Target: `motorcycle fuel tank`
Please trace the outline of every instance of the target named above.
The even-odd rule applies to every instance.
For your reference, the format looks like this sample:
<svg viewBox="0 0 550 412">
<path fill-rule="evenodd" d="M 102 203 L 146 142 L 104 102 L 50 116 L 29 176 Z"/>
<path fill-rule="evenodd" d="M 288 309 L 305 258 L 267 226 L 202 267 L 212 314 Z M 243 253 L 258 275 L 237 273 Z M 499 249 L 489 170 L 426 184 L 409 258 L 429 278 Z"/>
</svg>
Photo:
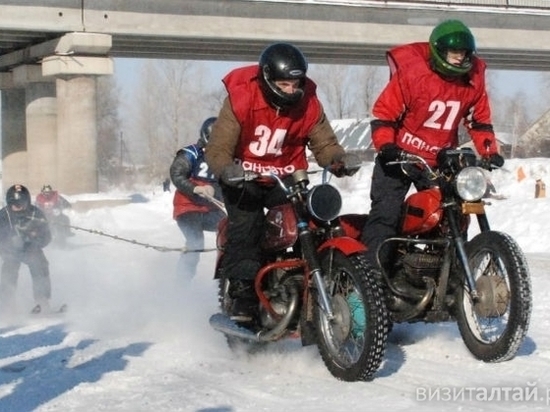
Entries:
<svg viewBox="0 0 550 412">
<path fill-rule="evenodd" d="M 426 232 L 434 228 L 440 220 L 443 212 L 441 205 L 441 191 L 437 188 L 432 188 L 414 193 L 407 198 L 405 202 L 402 229 L 403 234 L 412 235 Z"/>
<path fill-rule="evenodd" d="M 292 204 L 284 204 L 271 208 L 266 215 L 266 230 L 262 242 L 262 248 L 265 250 L 280 250 L 285 249 L 293 245 L 296 241 L 298 236 L 297 223 Z"/>
</svg>

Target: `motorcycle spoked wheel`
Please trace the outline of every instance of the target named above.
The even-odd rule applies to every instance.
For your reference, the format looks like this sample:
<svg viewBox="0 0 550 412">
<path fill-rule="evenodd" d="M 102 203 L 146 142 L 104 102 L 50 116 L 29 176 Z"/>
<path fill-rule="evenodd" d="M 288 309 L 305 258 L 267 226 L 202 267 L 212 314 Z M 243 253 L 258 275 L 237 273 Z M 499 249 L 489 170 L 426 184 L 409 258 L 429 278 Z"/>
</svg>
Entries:
<svg viewBox="0 0 550 412">
<path fill-rule="evenodd" d="M 371 269 L 362 255 L 345 256 L 340 251 L 330 251 L 322 256 L 321 263 L 329 298 L 331 302 L 334 316 L 330 321 L 317 302 L 313 307 L 313 322 L 320 354 L 326 366 L 333 376 L 344 381 L 366 381 L 371 379 L 382 363 L 389 331 L 389 320 L 384 298 L 377 274 Z"/>
<path fill-rule="evenodd" d="M 245 352 L 251 354 L 257 353 L 266 347 L 267 342 L 256 342 L 229 335 L 225 335 L 227 343 L 230 349 L 236 352 Z M 223 279 L 219 279 L 219 284 L 218 299 L 222 314 L 228 315 L 231 313 L 232 301 L 228 293 L 230 280 L 221 278 Z"/>
<path fill-rule="evenodd" d="M 457 291 L 457 323 L 464 342 L 471 353 L 479 360 L 494 363 L 510 360 L 515 356 L 524 339 L 528 329 L 532 306 L 532 295 L 530 277 L 526 258 L 517 244 L 509 235 L 494 231 L 487 231 L 479 234 L 466 243 L 467 255 L 480 298 L 475 304 L 463 287 Z"/>
</svg>

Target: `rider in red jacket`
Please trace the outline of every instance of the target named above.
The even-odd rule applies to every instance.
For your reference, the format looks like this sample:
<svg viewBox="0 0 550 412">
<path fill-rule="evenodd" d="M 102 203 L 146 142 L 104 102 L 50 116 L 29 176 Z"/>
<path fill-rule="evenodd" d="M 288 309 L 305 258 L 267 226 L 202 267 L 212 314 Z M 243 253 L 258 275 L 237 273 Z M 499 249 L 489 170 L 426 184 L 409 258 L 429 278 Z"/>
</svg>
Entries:
<svg viewBox="0 0 550 412">
<path fill-rule="evenodd" d="M 434 28 L 428 42 L 403 45 L 390 50 L 387 55 L 391 73 L 390 81 L 383 90 L 374 105 L 371 126 L 373 144 L 378 151 L 373 172 L 371 188 L 371 208 L 368 221 L 363 231 L 362 239 L 369 249 L 367 256 L 370 264 L 377 267 L 376 252 L 383 240 L 396 234 L 401 212 L 401 206 L 412 182 L 409 175 L 403 173 L 400 165 L 387 165 L 389 161 L 397 160 L 402 150 L 422 157 L 433 166 L 440 149 L 458 147 L 458 131 L 461 121 L 469 134 L 479 155 L 500 167 L 505 161 L 498 153 L 498 147 L 491 120 L 491 112 L 485 85 L 485 63 L 475 55 L 475 41 L 470 29 L 458 20 L 447 20 Z M 388 259 L 388 252 L 382 258 Z"/>
<path fill-rule="evenodd" d="M 233 317 L 242 321 L 248 318 L 256 303 L 256 296 L 253 290 L 253 280 L 261 265 L 260 239 L 264 229 L 265 219 L 264 208 L 287 202 L 286 194 L 277 185 L 266 185 L 253 181 L 243 183 L 242 179 L 246 172 L 269 172 L 285 177 L 300 169 L 307 169 L 306 146 L 310 149 L 318 164 L 323 167 L 338 163 L 340 171 L 337 175 L 351 175 L 360 168 L 360 159 L 355 155 L 346 153 L 339 143 L 316 94 L 316 84 L 306 76 L 307 62 L 301 51 L 291 44 L 276 43 L 267 47 L 261 54 L 258 65 L 243 67 L 231 71 L 223 80 L 228 93 L 213 128 L 212 135 L 205 152 L 206 160 L 212 171 L 220 180 L 229 223 L 222 266 L 225 277 L 231 280 L 229 293 L 234 302 Z"/>
</svg>

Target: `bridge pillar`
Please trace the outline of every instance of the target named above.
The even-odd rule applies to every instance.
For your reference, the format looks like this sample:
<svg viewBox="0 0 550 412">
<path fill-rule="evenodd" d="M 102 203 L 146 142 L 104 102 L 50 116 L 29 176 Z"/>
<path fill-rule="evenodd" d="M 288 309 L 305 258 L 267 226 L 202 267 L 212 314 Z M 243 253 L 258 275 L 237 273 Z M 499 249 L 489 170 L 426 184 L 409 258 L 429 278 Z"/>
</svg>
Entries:
<svg viewBox="0 0 550 412">
<path fill-rule="evenodd" d="M 56 167 L 55 162 L 57 126 L 57 120 L 55 92 L 55 84 L 49 79 L 45 79 L 41 74 L 40 65 L 22 65 L 13 69 L 9 82 L 4 81 L 1 83 L 3 91 L 2 118 L 3 177 L 2 181 L 4 191 L 14 183 L 23 183 L 34 194 L 39 190 L 44 182 L 54 178 Z"/>
<path fill-rule="evenodd" d="M 25 114 L 26 120 L 27 164 L 28 175 L 26 183 L 31 193 L 36 194 L 44 184 L 56 185 L 56 168 L 57 158 L 56 154 L 57 136 L 57 112 L 55 83 L 49 81 L 29 82 L 25 89 L 26 99 L 26 110 Z"/>
<path fill-rule="evenodd" d="M 111 45 L 111 36 L 89 33 L 70 33 L 55 41 L 55 55 L 44 57 L 39 64 L 23 64 L 14 67 L 11 73 L 0 73 L 0 87 L 2 94 L 2 125 L 3 193 L 12 184 L 18 182 L 25 184 L 34 196 L 46 182 L 65 194 L 92 193 L 98 191 L 97 159 L 96 78 L 101 75 L 112 75 L 114 70 L 112 59 L 105 56 Z"/>
<path fill-rule="evenodd" d="M 2 109 L 1 113 L 2 121 L 2 184 L 1 199 L 10 186 L 18 182 L 26 182 L 28 177 L 27 164 L 27 155 L 25 135 L 25 90 L 18 88 L 8 88 L 2 90 Z"/>
<path fill-rule="evenodd" d="M 59 185 L 66 194 L 89 193 L 94 193 L 98 191 L 97 154 L 96 142 L 97 138 L 96 113 L 96 78 L 88 75 L 68 78 L 57 78 L 58 124 L 58 137 L 57 154 L 58 160 L 57 177 Z"/>
</svg>

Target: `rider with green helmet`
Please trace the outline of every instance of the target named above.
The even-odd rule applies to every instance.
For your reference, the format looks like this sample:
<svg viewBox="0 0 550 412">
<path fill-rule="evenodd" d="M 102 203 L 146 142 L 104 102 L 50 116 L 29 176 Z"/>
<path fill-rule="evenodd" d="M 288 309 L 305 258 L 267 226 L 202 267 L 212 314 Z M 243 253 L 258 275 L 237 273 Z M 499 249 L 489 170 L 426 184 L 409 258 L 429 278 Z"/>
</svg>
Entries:
<svg viewBox="0 0 550 412">
<path fill-rule="evenodd" d="M 433 29 L 428 41 L 412 43 L 398 46 L 388 51 L 387 58 L 391 71 L 391 78 L 373 105 L 371 128 L 372 142 L 377 151 L 371 186 L 371 207 L 368 221 L 363 230 L 362 240 L 368 247 L 367 259 L 371 265 L 378 266 L 376 251 L 384 240 L 395 235 L 401 216 L 403 202 L 412 182 L 411 177 L 403 172 L 399 165 L 388 163 L 398 159 L 403 151 L 420 156 L 431 166 L 435 166 L 438 152 L 442 149 L 458 146 L 458 130 L 461 122 L 469 134 L 479 155 L 496 165 L 502 166 L 503 162 L 492 126 L 491 111 L 485 85 L 485 63 L 476 54 L 475 40 L 470 30 L 462 21 L 447 19 Z M 382 264 L 392 259 L 386 247 L 382 256 Z"/>
</svg>

